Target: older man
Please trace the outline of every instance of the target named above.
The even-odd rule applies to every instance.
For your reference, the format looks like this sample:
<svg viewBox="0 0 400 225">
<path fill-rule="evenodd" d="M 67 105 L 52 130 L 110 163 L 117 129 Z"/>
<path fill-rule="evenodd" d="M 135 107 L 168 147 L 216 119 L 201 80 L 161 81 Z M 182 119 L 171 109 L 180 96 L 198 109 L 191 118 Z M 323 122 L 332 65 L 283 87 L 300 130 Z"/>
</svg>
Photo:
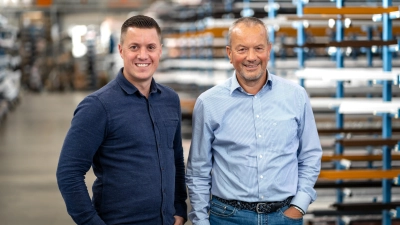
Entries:
<svg viewBox="0 0 400 225">
<path fill-rule="evenodd" d="M 197 225 L 229 225 L 233 224 L 248 225 L 266 224 L 271 225 L 290 225 L 303 223 L 303 217 L 308 207 L 316 198 L 316 193 L 313 188 L 320 171 L 320 160 L 322 151 L 311 106 L 306 92 L 301 86 L 269 73 L 267 67 L 271 49 L 266 28 L 262 21 L 256 18 L 244 17 L 233 23 L 229 30 L 229 44 L 225 49 L 235 70 L 234 75 L 224 83 L 216 86 L 202 94 L 196 101 L 193 116 L 193 131 L 186 178 L 192 210 L 189 214 L 190 220 Z"/>
</svg>

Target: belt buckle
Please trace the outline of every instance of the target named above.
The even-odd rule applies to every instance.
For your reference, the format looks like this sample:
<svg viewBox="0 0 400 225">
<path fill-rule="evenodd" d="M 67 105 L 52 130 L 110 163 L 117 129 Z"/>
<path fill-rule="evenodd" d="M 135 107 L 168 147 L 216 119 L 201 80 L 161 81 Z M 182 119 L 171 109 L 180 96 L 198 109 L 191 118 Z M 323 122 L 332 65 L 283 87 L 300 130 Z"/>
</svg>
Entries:
<svg viewBox="0 0 400 225">
<path fill-rule="evenodd" d="M 265 212 L 261 212 L 259 209 L 259 206 L 262 205 L 267 205 L 267 203 L 257 203 L 256 208 L 256 212 L 260 214 L 260 213 L 264 213 Z"/>
</svg>

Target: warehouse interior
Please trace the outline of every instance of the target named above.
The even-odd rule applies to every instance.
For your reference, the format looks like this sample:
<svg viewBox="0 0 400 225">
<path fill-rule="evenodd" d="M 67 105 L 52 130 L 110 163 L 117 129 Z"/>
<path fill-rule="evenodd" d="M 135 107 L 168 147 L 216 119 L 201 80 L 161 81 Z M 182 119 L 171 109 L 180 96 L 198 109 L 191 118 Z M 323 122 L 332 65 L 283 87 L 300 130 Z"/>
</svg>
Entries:
<svg viewBox="0 0 400 225">
<path fill-rule="evenodd" d="M 69 225 L 74 223 L 66 210 L 55 176 L 60 151 L 76 106 L 88 94 L 97 90 L 115 78 L 123 63 L 118 51 L 121 24 L 130 16 L 142 14 L 155 18 L 162 30 L 163 53 L 158 69 L 154 75 L 155 80 L 172 88 L 179 94 L 182 112 L 182 133 L 184 152 L 187 160 L 191 136 L 192 112 L 196 99 L 201 93 L 231 77 L 234 71 L 226 55 L 227 31 L 234 20 L 246 16 L 261 18 L 266 24 L 273 47 L 268 65 L 268 71 L 304 87 L 309 95 L 314 114 L 323 151 L 321 174 L 315 186 L 318 196 L 304 217 L 304 224 L 314 225 L 347 224 L 359 225 L 382 224 L 400 224 L 400 120 L 400 0 L 181 0 L 0 0 L 0 225 Z M 93 172 L 85 177 L 90 191 L 94 178 Z"/>
</svg>

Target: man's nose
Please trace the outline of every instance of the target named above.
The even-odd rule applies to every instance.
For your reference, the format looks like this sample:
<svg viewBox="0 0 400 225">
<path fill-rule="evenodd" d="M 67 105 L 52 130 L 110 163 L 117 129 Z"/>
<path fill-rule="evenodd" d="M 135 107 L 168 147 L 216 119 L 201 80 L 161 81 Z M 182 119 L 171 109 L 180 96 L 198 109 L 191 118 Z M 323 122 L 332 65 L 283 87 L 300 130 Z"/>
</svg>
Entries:
<svg viewBox="0 0 400 225">
<path fill-rule="evenodd" d="M 257 59 L 256 55 L 255 50 L 250 48 L 247 54 L 246 60 L 247 59 L 249 61 L 253 61 Z"/>
<path fill-rule="evenodd" d="M 148 55 L 148 53 L 146 48 L 141 48 L 139 51 L 138 58 L 141 59 L 147 59 Z"/>
</svg>

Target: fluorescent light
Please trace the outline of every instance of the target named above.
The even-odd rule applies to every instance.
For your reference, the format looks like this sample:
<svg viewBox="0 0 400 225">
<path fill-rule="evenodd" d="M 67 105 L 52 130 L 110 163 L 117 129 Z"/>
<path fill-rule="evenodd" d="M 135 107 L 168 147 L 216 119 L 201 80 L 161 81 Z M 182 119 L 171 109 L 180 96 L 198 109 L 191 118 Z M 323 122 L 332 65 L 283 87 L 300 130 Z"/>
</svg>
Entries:
<svg viewBox="0 0 400 225">
<path fill-rule="evenodd" d="M 390 12 L 389 14 L 389 18 L 392 19 L 396 19 L 400 18 L 400 11 L 396 11 L 394 12 Z M 382 14 L 375 14 L 372 16 L 372 20 L 375 22 L 381 22 L 382 20 Z"/>
<path fill-rule="evenodd" d="M 329 19 L 328 24 L 329 27 L 332 28 L 335 26 L 335 20 L 333 19 Z"/>
<path fill-rule="evenodd" d="M 280 6 L 278 3 L 274 3 L 270 4 L 266 4 L 264 7 L 264 10 L 265 12 L 269 12 L 270 7 L 271 8 L 275 10 L 279 10 Z"/>
<path fill-rule="evenodd" d="M 348 28 L 350 27 L 352 21 L 350 20 L 352 19 L 346 18 L 345 21 L 345 27 Z"/>
</svg>

